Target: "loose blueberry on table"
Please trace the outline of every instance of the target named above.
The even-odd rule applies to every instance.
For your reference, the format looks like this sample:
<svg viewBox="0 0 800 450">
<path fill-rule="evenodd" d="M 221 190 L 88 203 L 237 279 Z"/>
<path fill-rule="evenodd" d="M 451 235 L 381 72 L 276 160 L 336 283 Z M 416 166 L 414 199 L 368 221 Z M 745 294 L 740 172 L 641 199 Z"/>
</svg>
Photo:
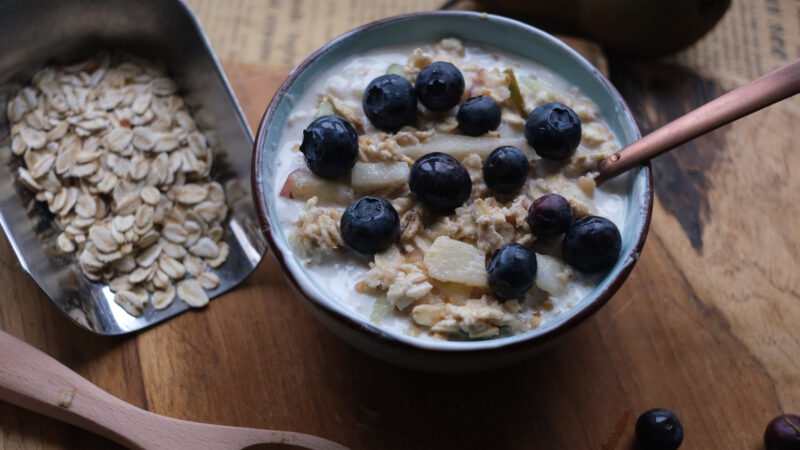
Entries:
<svg viewBox="0 0 800 450">
<path fill-rule="evenodd" d="M 450 155 L 436 152 L 424 155 L 415 161 L 410 171 L 409 186 L 411 191 L 419 201 L 432 210 L 442 213 L 448 213 L 460 206 L 469 198 L 472 187 L 472 183 L 468 172 L 460 162 Z"/>
<path fill-rule="evenodd" d="M 490 153 L 483 165 L 483 174 L 485 183 L 493 192 L 503 195 L 513 193 L 525 184 L 530 171 L 530 166 L 527 157 L 519 148 L 512 146 L 503 146 L 497 148 Z"/>
<path fill-rule="evenodd" d="M 667 409 L 657 408 L 649 410 L 644 413 L 637 419 L 635 427 L 635 433 L 638 450 L 675 450 L 679 448 L 682 442 L 684 433 L 682 425 L 675 413 Z"/>
<path fill-rule="evenodd" d="M 560 103 L 553 102 L 543 104 L 535 108 L 527 119 L 525 126 L 525 138 L 541 158 L 553 160 L 563 160 L 571 156 L 579 145 L 581 138 L 581 123 L 577 114 L 569 107 Z"/>
<path fill-rule="evenodd" d="M 531 249 L 520 244 L 513 243 L 505 245 L 496 251 L 491 260 L 487 269 L 489 286 L 494 296 L 502 300 L 520 297 L 526 293 L 534 284 L 537 268 L 537 262 L 535 252 Z"/>
<path fill-rule="evenodd" d="M 576 220 L 567 228 L 564 238 L 562 249 L 562 253 L 566 262 L 580 271 L 586 273 L 598 273 L 608 270 L 617 262 L 621 249 L 621 238 L 619 230 L 614 223 L 607 219 L 596 216 L 587 216 Z"/>
<path fill-rule="evenodd" d="M 349 122 L 339 116 L 327 115 L 315 119 L 303 132 L 303 139 L 299 150 L 304 154 L 305 161 L 308 167 L 314 174 L 323 178 L 333 179 L 341 177 L 354 166 L 358 152 L 358 137 L 354 128 Z"/>
<path fill-rule="evenodd" d="M 488 96 L 483 95 L 475 97 L 469 98 L 459 109 L 456 115 L 459 128 L 463 134 L 475 137 L 497 129 L 501 121 L 501 109 L 495 100 Z"/>
<path fill-rule="evenodd" d="M 568 201 L 562 196 L 558 194 L 546 194 L 536 199 L 529 208 L 527 221 L 531 229 L 535 234 L 543 236 L 560 234 L 565 232 L 568 228 L 573 218 L 573 213 L 572 208 Z"/>
<path fill-rule="evenodd" d="M 462 73 L 453 64 L 446 62 L 433 62 L 421 70 L 416 79 L 415 88 L 419 101 L 428 109 L 432 111 L 445 111 L 452 108 L 458 104 L 464 92 L 465 82 Z"/>
<path fill-rule="evenodd" d="M 378 77 L 370 82 L 364 92 L 362 104 L 365 115 L 374 126 L 385 131 L 395 132 L 405 125 L 413 123 L 416 115 L 416 94 L 414 88 L 408 80 L 396 74 L 386 74 Z"/>
<path fill-rule="evenodd" d="M 399 217 L 394 207 L 387 201 L 378 197 L 365 196 L 355 201 L 344 211 L 340 223 L 340 231 L 345 242 L 352 249 L 363 254 L 372 254 L 381 252 L 389 248 L 397 239 L 400 233 Z"/>
<path fill-rule="evenodd" d="M 765 446 L 766 450 L 800 450 L 800 416 L 792 414 L 784 414 L 776 417 L 770 421 L 766 428 L 764 435 Z"/>
</svg>

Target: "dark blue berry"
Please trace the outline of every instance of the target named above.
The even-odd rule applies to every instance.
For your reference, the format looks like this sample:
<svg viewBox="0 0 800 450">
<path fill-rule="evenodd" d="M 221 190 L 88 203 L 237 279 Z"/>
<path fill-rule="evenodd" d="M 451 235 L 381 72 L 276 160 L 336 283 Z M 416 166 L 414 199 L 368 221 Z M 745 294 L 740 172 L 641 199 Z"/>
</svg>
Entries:
<svg viewBox="0 0 800 450">
<path fill-rule="evenodd" d="M 516 243 L 505 245 L 495 252 L 487 268 L 489 285 L 493 295 L 497 298 L 502 300 L 520 297 L 530 289 L 534 283 L 537 269 L 536 255 L 532 249 Z"/>
<path fill-rule="evenodd" d="M 362 104 L 366 116 L 374 126 L 385 131 L 394 132 L 404 126 L 413 122 L 416 114 L 416 96 L 414 88 L 408 80 L 396 74 L 386 74 L 378 77 L 371 81 L 364 92 Z"/>
<path fill-rule="evenodd" d="M 325 178 L 332 179 L 341 177 L 354 166 L 358 152 L 358 137 L 354 128 L 347 120 L 335 115 L 327 115 L 315 119 L 303 132 L 303 139 L 300 149 L 304 155 L 307 166 L 316 175 Z"/>
<path fill-rule="evenodd" d="M 541 158 L 553 160 L 562 160 L 571 156 L 581 141 L 581 122 L 576 113 L 569 107 L 560 103 L 552 102 L 541 105 L 534 109 L 525 124 L 525 138 Z"/>
<path fill-rule="evenodd" d="M 636 420 L 635 431 L 638 450 L 677 450 L 683 441 L 683 428 L 677 416 L 670 410 L 658 408 L 649 410 L 644 413 Z"/>
<path fill-rule="evenodd" d="M 559 234 L 566 231 L 573 219 L 573 213 L 572 208 L 568 201 L 560 195 L 556 194 L 546 194 L 536 199 L 529 208 L 527 221 L 531 229 L 535 234 L 544 236 Z"/>
<path fill-rule="evenodd" d="M 494 192 L 498 194 L 510 194 L 518 190 L 527 180 L 529 174 L 530 168 L 528 160 L 526 156 L 519 148 L 511 146 L 499 147 L 492 151 L 485 161 L 483 167 L 483 173 L 484 179 L 488 187 Z"/>
<path fill-rule="evenodd" d="M 587 216 L 576 220 L 569 226 L 565 234 L 562 249 L 563 256 L 567 263 L 584 273 L 596 273 L 605 271 L 613 267 L 619 257 L 621 246 L 621 238 L 619 230 L 614 223 L 607 219 L 595 216 Z"/>
<path fill-rule="evenodd" d="M 471 179 L 467 171 L 460 162 L 450 155 L 437 152 L 424 155 L 416 160 L 410 171 L 409 188 L 416 198 L 432 210 L 442 213 L 448 213 L 460 206 L 469 198 L 472 187 Z"/>
<path fill-rule="evenodd" d="M 501 120 L 501 111 L 499 106 L 495 100 L 488 96 L 481 95 L 481 96 L 469 98 L 459 109 L 456 116 L 459 128 L 463 134 L 470 136 L 480 136 L 499 127 Z"/>
<path fill-rule="evenodd" d="M 433 62 L 420 71 L 416 79 L 415 88 L 419 101 L 428 109 L 434 111 L 444 111 L 452 108 L 458 104 L 464 92 L 465 84 L 462 73 L 453 64 L 446 62 Z"/>
<path fill-rule="evenodd" d="M 365 196 L 351 203 L 343 214 L 340 223 L 340 231 L 345 242 L 348 246 L 359 253 L 370 254 L 381 252 L 389 248 L 397 239 L 400 233 L 399 217 L 393 206 L 387 201 L 378 197 Z"/>
<path fill-rule="evenodd" d="M 776 417 L 767 425 L 764 435 L 765 446 L 766 450 L 796 450 L 800 449 L 800 416 L 792 414 L 784 414 Z"/>
</svg>

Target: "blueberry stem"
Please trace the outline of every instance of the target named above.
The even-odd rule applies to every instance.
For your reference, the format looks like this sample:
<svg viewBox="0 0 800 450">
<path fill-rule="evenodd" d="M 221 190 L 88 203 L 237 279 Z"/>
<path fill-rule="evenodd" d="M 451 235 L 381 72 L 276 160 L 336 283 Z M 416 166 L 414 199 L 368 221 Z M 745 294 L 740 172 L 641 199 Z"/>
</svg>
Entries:
<svg viewBox="0 0 800 450">
<path fill-rule="evenodd" d="M 784 417 L 784 419 L 789 426 L 794 429 L 798 437 L 799 435 L 800 437 L 800 427 L 798 427 L 798 425 L 793 423 L 788 417 Z"/>
</svg>

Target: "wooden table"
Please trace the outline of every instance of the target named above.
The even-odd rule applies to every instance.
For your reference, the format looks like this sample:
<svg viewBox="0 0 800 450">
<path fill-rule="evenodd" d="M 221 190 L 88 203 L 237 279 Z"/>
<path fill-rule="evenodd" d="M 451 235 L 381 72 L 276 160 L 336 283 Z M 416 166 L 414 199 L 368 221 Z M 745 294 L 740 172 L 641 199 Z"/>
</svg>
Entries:
<svg viewBox="0 0 800 450">
<path fill-rule="evenodd" d="M 800 201 L 800 153 L 796 147 L 800 101 L 794 99 L 719 130 L 655 161 L 656 201 L 651 231 L 640 261 L 619 293 L 594 317 L 545 352 L 523 364 L 489 372 L 463 375 L 435 375 L 397 368 L 374 359 L 346 345 L 314 320 L 298 301 L 271 256 L 266 257 L 256 272 L 238 289 L 213 302 L 203 311 L 189 312 L 143 333 L 121 338 L 100 338 L 75 326 L 55 308 L 20 269 L 6 240 L 0 240 L 0 327 L 52 355 L 104 389 L 133 404 L 158 413 L 196 421 L 313 433 L 358 449 L 631 449 L 635 417 L 650 407 L 667 407 L 677 412 L 687 432 L 683 449 L 760 449 L 764 425 L 779 412 L 800 412 L 800 330 Z M 633 108 L 645 132 L 733 87 L 669 65 L 627 63 L 611 60 L 611 77 Z M 0 402 L 0 449 L 115 448 L 108 440 Z M 234 85 L 252 124 L 256 122 L 286 71 L 281 68 L 256 78 L 234 78 Z"/>
</svg>

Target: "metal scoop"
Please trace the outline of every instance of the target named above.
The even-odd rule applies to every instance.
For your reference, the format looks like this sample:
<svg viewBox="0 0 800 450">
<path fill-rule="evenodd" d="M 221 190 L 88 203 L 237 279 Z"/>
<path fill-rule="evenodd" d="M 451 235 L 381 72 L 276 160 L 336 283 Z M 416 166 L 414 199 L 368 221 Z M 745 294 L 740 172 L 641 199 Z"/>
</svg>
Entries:
<svg viewBox="0 0 800 450">
<path fill-rule="evenodd" d="M 0 222 L 23 269 L 29 273 L 56 306 L 80 325 L 99 334 L 113 335 L 136 331 L 172 317 L 188 309 L 185 303 L 176 300 L 166 310 L 156 311 L 148 306 L 140 317 L 131 316 L 114 302 L 112 293 L 107 285 L 91 282 L 81 274 L 75 256 L 60 254 L 55 245 L 59 230 L 46 206 L 35 201 L 32 194 L 18 182 L 16 173 L 21 161 L 12 155 L 6 104 L 38 69 L 52 63 L 71 63 L 90 57 L 99 50 L 123 48 L 144 57 L 165 63 L 171 75 L 176 81 L 187 105 L 203 131 L 217 142 L 214 178 L 226 187 L 229 211 L 225 239 L 230 247 L 228 259 L 216 272 L 221 284 L 208 295 L 213 298 L 233 288 L 255 269 L 267 247 L 253 208 L 249 179 L 251 150 L 253 139 L 241 110 L 198 22 L 186 5 L 178 0 L 87 0 L 79 2 L 9 0 L 0 2 L 0 42 L 4 43 L 0 57 Z"/>
</svg>

